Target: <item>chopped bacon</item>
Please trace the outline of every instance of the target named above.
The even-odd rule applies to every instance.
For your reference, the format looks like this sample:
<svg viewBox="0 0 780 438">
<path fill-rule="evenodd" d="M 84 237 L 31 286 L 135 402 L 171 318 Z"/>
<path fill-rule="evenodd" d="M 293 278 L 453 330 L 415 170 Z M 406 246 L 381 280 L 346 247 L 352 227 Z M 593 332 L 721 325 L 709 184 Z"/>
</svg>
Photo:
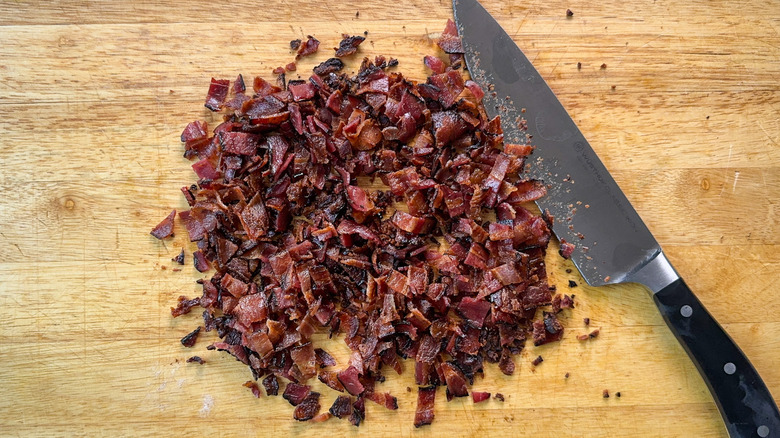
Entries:
<svg viewBox="0 0 780 438">
<path fill-rule="evenodd" d="M 564 239 L 561 239 L 559 252 L 561 256 L 565 259 L 569 259 L 571 256 L 575 248 L 575 246 Z"/>
<path fill-rule="evenodd" d="M 287 385 L 283 394 L 283 398 L 288 401 L 291 405 L 296 406 L 303 402 L 310 393 L 310 386 L 298 384 L 290 381 Z"/>
<path fill-rule="evenodd" d="M 193 347 L 195 344 L 197 340 L 199 334 L 201 330 L 200 326 L 188 334 L 184 336 L 181 340 L 182 345 L 186 347 Z"/>
<path fill-rule="evenodd" d="M 258 386 L 255 382 L 249 381 L 247 381 L 242 385 L 250 389 L 254 397 L 259 398 L 260 398 L 261 394 L 260 390 Z"/>
<path fill-rule="evenodd" d="M 177 317 L 189 313 L 194 306 L 200 305 L 200 298 L 189 299 L 185 296 L 179 296 L 178 300 L 177 307 L 171 309 L 171 313 L 173 317 Z"/>
<path fill-rule="evenodd" d="M 450 19 L 448 19 L 446 26 L 439 39 L 437 42 L 438 46 L 445 52 L 451 54 L 460 54 L 464 53 L 462 41 L 458 34 L 457 25 Z"/>
<path fill-rule="evenodd" d="M 440 58 L 428 55 L 426 55 L 423 60 L 426 67 L 432 70 L 432 72 L 436 74 L 440 74 L 444 73 L 446 69 L 446 65 L 444 63 Z"/>
<path fill-rule="evenodd" d="M 185 361 L 188 363 L 193 363 L 204 364 L 205 362 L 201 357 L 197 356 L 191 356 Z"/>
<path fill-rule="evenodd" d="M 414 422 L 415 427 L 418 428 L 424 425 L 430 425 L 434 418 L 434 404 L 436 392 L 436 386 L 429 386 L 427 387 L 422 387 L 418 388 L 418 398 Z"/>
<path fill-rule="evenodd" d="M 219 80 L 212 78 L 206 99 L 205 106 L 210 110 L 215 112 L 220 110 L 224 101 L 228 94 L 230 80 Z"/>
<path fill-rule="evenodd" d="M 417 217 L 401 211 L 396 211 L 392 219 L 392 223 L 401 230 L 414 234 L 421 234 L 425 232 L 428 227 L 428 221 L 423 218 Z"/>
<path fill-rule="evenodd" d="M 150 234 L 159 239 L 162 239 L 173 236 L 173 231 L 174 219 L 176 214 L 176 210 L 174 210 L 153 229 Z"/>
<path fill-rule="evenodd" d="M 317 52 L 320 42 L 309 34 L 306 41 L 299 44 L 299 48 L 297 50 L 296 59 L 299 59 Z"/>
<path fill-rule="evenodd" d="M 482 392 L 472 391 L 472 399 L 474 403 L 479 403 L 485 401 L 489 399 L 491 395 L 491 393 L 487 392 Z"/>
<path fill-rule="evenodd" d="M 339 45 L 338 49 L 335 49 L 336 51 L 335 55 L 338 57 L 344 57 L 352 54 L 356 52 L 358 47 L 366 38 L 362 36 L 355 36 L 343 35 L 343 38 Z"/>
<path fill-rule="evenodd" d="M 267 395 L 270 396 L 274 396 L 278 395 L 279 386 L 277 378 L 274 374 L 270 374 L 263 379 L 262 383 Z"/>
<path fill-rule="evenodd" d="M 353 407 L 351 398 L 347 396 L 338 396 L 329 410 L 332 415 L 340 419 L 347 417 L 352 413 Z"/>
<path fill-rule="evenodd" d="M 295 408 L 293 416 L 296 421 L 307 421 L 313 419 L 318 414 L 321 407 L 320 402 L 319 404 L 320 393 L 312 391 Z"/>
<path fill-rule="evenodd" d="M 349 56 L 365 38 L 345 36 L 335 56 L 317 65 L 308 78 L 287 80 L 285 74 L 301 66 L 293 62 L 277 69 L 275 83 L 256 76 L 249 94 L 241 74 L 233 82 L 213 80 L 207 106 L 222 111 L 222 122 L 212 129 L 199 120 L 188 124 L 179 136 L 198 183 L 181 188 L 190 210 L 178 213 L 192 243 L 193 261 L 200 272 L 215 267 L 209 278 L 198 280 L 203 290 L 201 298 L 181 300 L 171 313 L 178 317 L 200 304 L 206 331 L 214 331 L 221 339 L 206 348 L 224 350 L 249 367 L 270 396 L 278 394 L 279 378 L 286 380 L 285 397 L 296 407 L 293 416 L 300 421 L 325 421 L 334 415 L 358 426 L 365 418 L 366 399 L 395 410 L 399 401 L 389 393 L 376 390 L 389 368 L 401 374 L 403 357 L 414 360 L 414 379 L 421 387 L 415 425 L 431 424 L 436 386 L 446 386 L 447 398 L 466 395 L 486 360 L 507 374 L 515 372 L 515 358 L 528 338 L 539 345 L 561 339 L 563 328 L 554 315 L 574 306 L 572 297 L 553 293 L 544 262 L 554 220 L 547 211 L 538 216 L 523 206 L 547 194 L 545 185 L 524 175 L 533 145 L 504 143 L 500 117 L 488 119 L 482 100 L 489 91 L 462 76 L 462 45 L 455 24 L 450 21 L 438 42 L 449 58 L 424 57 L 430 76 L 423 84 L 386 70 L 398 62 L 381 56 L 365 58 L 353 76 L 346 73 L 340 56 Z M 323 332 L 343 338 L 351 353 L 338 370 L 336 360 L 318 346 Z M 338 399 L 328 412 L 319 413 L 320 396 L 307 386 L 315 376 L 334 391 L 351 394 Z M 299 58 L 314 53 L 320 43 L 312 37 L 291 43 Z M 173 233 L 174 212 L 152 233 L 164 238 Z M 362 182 L 379 177 L 389 188 L 368 191 Z M 485 401 L 490 394 L 471 392 L 474 402 Z M 194 344 L 197 330 L 182 341 Z M 533 319 L 543 305 L 546 311 L 539 320 Z"/>
<path fill-rule="evenodd" d="M 486 316 L 490 310 L 491 306 L 489 302 L 469 297 L 464 297 L 460 302 L 458 309 L 464 316 L 469 321 L 477 327 L 482 327 Z"/>
<path fill-rule="evenodd" d="M 359 376 L 358 371 L 354 366 L 351 366 L 346 369 L 338 373 L 338 379 L 349 393 L 356 396 L 361 394 L 365 389 L 359 380 Z"/>
</svg>

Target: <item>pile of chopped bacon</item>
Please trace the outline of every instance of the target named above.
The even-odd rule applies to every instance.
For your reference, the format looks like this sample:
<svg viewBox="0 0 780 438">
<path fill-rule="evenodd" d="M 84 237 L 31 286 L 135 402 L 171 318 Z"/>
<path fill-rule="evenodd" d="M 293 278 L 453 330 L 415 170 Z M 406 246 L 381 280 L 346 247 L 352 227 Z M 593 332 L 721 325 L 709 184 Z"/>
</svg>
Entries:
<svg viewBox="0 0 780 438">
<path fill-rule="evenodd" d="M 386 68 L 396 63 L 365 58 L 356 77 L 341 73 L 344 64 L 336 57 L 322 63 L 308 79 L 284 81 L 283 73 L 275 85 L 257 77 L 249 95 L 242 80 L 212 80 L 206 103 L 210 110 L 225 110 L 224 119 L 210 134 L 206 122 L 191 122 L 180 136 L 199 179 L 197 185 L 181 188 L 191 208 L 178 214 L 197 248 L 194 259 L 200 271 L 213 266 L 217 273 L 202 282 L 202 297 L 189 300 L 182 296 L 174 317 L 201 305 L 206 331 L 216 330 L 221 340 L 208 348 L 227 351 L 248 366 L 270 395 L 278 394 L 278 376 L 289 382 L 282 394 L 295 408 L 294 419 L 322 421 L 334 416 L 359 425 L 365 415 L 365 399 L 396 410 L 396 397 L 374 390 L 389 369 L 401 374 L 401 358 L 413 358 L 416 384 L 420 385 L 415 427 L 432 423 L 436 386 L 446 386 L 447 398 L 467 396 L 476 375 L 483 373 L 483 361 L 496 363 L 507 376 L 515 371 L 514 359 L 530 337 L 536 346 L 561 339 L 563 329 L 555 314 L 574 305 L 569 297 L 553 296 L 554 288 L 548 284 L 544 258 L 550 235 L 550 218 L 533 214 L 523 206 L 545 194 L 544 184 L 523 178 L 521 172 L 532 146 L 504 143 L 499 118 L 488 119 L 482 103 L 483 90 L 456 70 L 462 50 L 454 25 L 449 23 L 440 46 L 451 55 L 450 63 L 428 56 L 424 62 L 436 73 L 420 84 Z M 348 362 L 340 364 L 310 341 L 315 330 L 341 334 L 352 352 Z M 327 413 L 320 413 L 319 394 L 305 383 L 315 377 L 341 395 Z M 379 178 L 389 189 L 369 191 L 357 185 L 357 177 Z M 165 220 L 154 235 L 166 236 L 172 231 Z M 343 42 L 341 51 L 357 48 L 358 39 Z M 313 45 L 311 38 L 299 46 L 299 56 Z M 473 393 L 474 403 L 490 398 L 488 393 Z M 194 343 L 197 330 L 182 342 Z M 257 396 L 257 385 L 248 384 Z"/>
</svg>

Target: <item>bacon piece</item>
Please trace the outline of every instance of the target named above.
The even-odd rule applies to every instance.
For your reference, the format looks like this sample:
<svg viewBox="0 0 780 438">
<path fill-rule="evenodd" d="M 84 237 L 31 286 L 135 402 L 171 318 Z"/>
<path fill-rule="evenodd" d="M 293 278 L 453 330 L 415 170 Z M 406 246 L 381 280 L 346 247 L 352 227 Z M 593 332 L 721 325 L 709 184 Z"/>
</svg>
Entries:
<svg viewBox="0 0 780 438">
<path fill-rule="evenodd" d="M 279 387 L 277 378 L 274 374 L 270 374 L 263 379 L 262 384 L 265 389 L 268 396 L 274 396 L 278 395 L 278 391 Z"/>
<path fill-rule="evenodd" d="M 463 54 L 464 52 L 462 41 L 458 34 L 457 25 L 449 18 L 445 27 L 445 28 L 437 42 L 437 45 L 445 52 L 451 54 Z"/>
<path fill-rule="evenodd" d="M 353 407 L 351 398 L 347 396 L 338 396 L 329 410 L 332 415 L 340 419 L 350 416 L 352 413 Z"/>
<path fill-rule="evenodd" d="M 435 112 L 432 116 L 436 142 L 437 147 L 442 148 L 455 140 L 468 131 L 468 125 L 456 112 L 452 111 Z"/>
<path fill-rule="evenodd" d="M 230 80 L 219 80 L 212 78 L 205 102 L 205 106 L 210 110 L 215 112 L 220 110 L 224 101 L 228 94 Z"/>
<path fill-rule="evenodd" d="M 266 234 L 268 230 L 269 224 L 268 214 L 265 207 L 261 193 L 257 192 L 247 205 L 241 212 L 239 216 L 241 223 L 249 238 L 254 240 Z"/>
<path fill-rule="evenodd" d="M 416 428 L 426 425 L 430 425 L 434 418 L 434 405 L 436 390 L 436 386 L 429 386 L 427 387 L 422 387 L 418 388 L 418 397 L 415 415 L 414 424 Z"/>
<path fill-rule="evenodd" d="M 200 326 L 188 334 L 184 336 L 181 340 L 182 345 L 190 348 L 194 346 L 197 340 L 199 334 L 201 330 Z"/>
<path fill-rule="evenodd" d="M 463 397 L 468 395 L 467 384 L 466 380 L 462 372 L 452 364 L 447 362 L 440 365 L 446 382 L 448 393 L 455 397 Z"/>
<path fill-rule="evenodd" d="M 478 403 L 485 401 L 489 399 L 491 395 L 491 393 L 487 392 L 482 392 L 472 391 L 471 396 L 472 394 L 472 399 L 475 404 Z"/>
<path fill-rule="evenodd" d="M 358 371 L 355 367 L 351 366 L 346 369 L 338 373 L 337 377 L 347 391 L 351 394 L 356 396 L 361 394 L 366 389 L 359 380 L 359 375 Z"/>
<path fill-rule="evenodd" d="M 369 212 L 375 209 L 374 204 L 363 189 L 357 186 L 353 186 L 349 185 L 351 186 L 347 186 L 347 193 L 349 202 L 353 209 L 363 212 Z"/>
<path fill-rule="evenodd" d="M 327 76 L 328 74 L 338 72 L 344 68 L 344 62 L 337 58 L 329 58 L 329 59 L 321 63 L 313 69 L 314 73 L 320 76 Z"/>
<path fill-rule="evenodd" d="M 432 70 L 432 72 L 436 74 L 440 74 L 444 73 L 446 69 L 446 65 L 444 63 L 440 58 L 428 55 L 426 55 L 423 60 L 426 67 Z"/>
<path fill-rule="evenodd" d="M 258 386 L 255 382 L 249 381 L 248 381 L 243 384 L 243 386 L 249 388 L 251 391 L 254 397 L 259 398 L 260 398 L 261 394 L 260 390 Z"/>
<path fill-rule="evenodd" d="M 297 50 L 296 59 L 300 59 L 301 58 L 315 53 L 318 49 L 320 42 L 309 34 L 306 41 L 300 44 Z"/>
<path fill-rule="evenodd" d="M 208 271 L 210 268 L 210 264 L 206 259 L 203 253 L 199 250 L 193 253 L 194 266 L 197 271 L 202 273 Z"/>
<path fill-rule="evenodd" d="M 332 389 L 343 393 L 345 389 L 342 383 L 338 379 L 337 373 L 333 371 L 321 370 L 318 374 L 318 379 L 323 383 Z"/>
<path fill-rule="evenodd" d="M 575 248 L 575 246 L 564 239 L 561 239 L 559 252 L 561 256 L 565 259 L 569 259 L 571 256 Z"/>
<path fill-rule="evenodd" d="M 307 421 L 313 419 L 318 413 L 321 407 L 319 401 L 320 393 L 311 391 L 301 403 L 296 406 L 293 416 L 296 421 Z"/>
<path fill-rule="evenodd" d="M 481 328 L 488 313 L 491 307 L 490 303 L 486 301 L 469 297 L 464 297 L 460 302 L 458 306 L 458 311 L 476 327 Z"/>
<path fill-rule="evenodd" d="M 393 224 L 400 229 L 409 233 L 416 234 L 422 234 L 428 229 L 429 223 L 426 219 L 410 215 L 410 214 L 400 211 L 396 211 L 393 216 L 392 221 Z"/>
<path fill-rule="evenodd" d="M 358 47 L 365 39 L 365 37 L 359 36 L 355 36 L 343 35 L 343 38 L 339 44 L 339 46 L 335 54 L 338 57 L 344 57 L 352 54 L 356 52 Z"/>
<path fill-rule="evenodd" d="M 290 381 L 287 385 L 283 394 L 283 398 L 289 402 L 292 406 L 297 406 L 305 400 L 310 393 L 311 386 L 298 384 Z"/>
<path fill-rule="evenodd" d="M 174 219 L 176 214 L 176 210 L 172 210 L 172 212 L 156 226 L 155 225 L 154 229 L 149 233 L 158 239 L 162 240 L 162 239 L 173 236 L 173 231 Z"/>
</svg>

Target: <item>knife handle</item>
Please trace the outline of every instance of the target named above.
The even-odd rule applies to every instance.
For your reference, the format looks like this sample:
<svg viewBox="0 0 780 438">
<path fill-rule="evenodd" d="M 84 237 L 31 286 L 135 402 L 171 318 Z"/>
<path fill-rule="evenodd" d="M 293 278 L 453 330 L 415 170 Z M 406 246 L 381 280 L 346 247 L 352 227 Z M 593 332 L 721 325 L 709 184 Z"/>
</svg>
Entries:
<svg viewBox="0 0 780 438">
<path fill-rule="evenodd" d="M 730 437 L 780 437 L 780 413 L 767 387 L 745 355 L 694 295 L 682 279 L 678 279 L 654 295 L 654 299 L 666 322 L 691 358 L 699 371 L 713 396 L 725 423 Z"/>
</svg>

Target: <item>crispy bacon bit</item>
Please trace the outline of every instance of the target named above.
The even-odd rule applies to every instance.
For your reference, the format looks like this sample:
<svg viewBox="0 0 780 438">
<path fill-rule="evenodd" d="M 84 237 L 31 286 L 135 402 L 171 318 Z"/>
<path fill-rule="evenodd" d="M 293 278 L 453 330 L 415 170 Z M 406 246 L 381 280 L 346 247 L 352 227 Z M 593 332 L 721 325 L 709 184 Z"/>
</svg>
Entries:
<svg viewBox="0 0 780 438">
<path fill-rule="evenodd" d="M 327 74 L 338 72 L 344 68 L 344 63 L 340 59 L 336 58 L 330 58 L 313 68 L 313 72 L 318 75 L 323 77 L 329 75 Z"/>
<path fill-rule="evenodd" d="M 191 356 L 193 357 L 189 357 L 186 361 L 188 363 L 193 363 L 204 364 L 205 362 L 201 357 L 197 356 Z"/>
<path fill-rule="evenodd" d="M 296 406 L 303 402 L 310 393 L 310 386 L 298 384 L 290 381 L 287 385 L 283 394 L 283 398 L 287 400 L 291 405 Z"/>
<path fill-rule="evenodd" d="M 437 42 L 438 46 L 445 52 L 451 54 L 460 54 L 464 53 L 462 41 L 458 34 L 457 26 L 452 20 L 448 19 L 446 26 L 439 39 Z"/>
<path fill-rule="evenodd" d="M 321 407 L 319 401 L 320 393 L 316 392 L 310 392 L 302 402 L 295 407 L 293 418 L 298 421 L 308 421 L 315 417 L 318 413 Z"/>
<path fill-rule="evenodd" d="M 181 252 L 175 257 L 171 259 L 173 261 L 179 264 L 180 265 L 184 265 L 185 257 L 184 249 L 182 248 Z"/>
<path fill-rule="evenodd" d="M 339 392 L 344 392 L 345 389 L 343 384 L 339 381 L 338 377 L 338 373 L 334 371 L 321 370 L 318 374 L 318 379 L 327 386 Z"/>
<path fill-rule="evenodd" d="M 210 110 L 215 112 L 220 110 L 228 94 L 230 80 L 219 80 L 212 78 L 206 99 L 205 106 Z"/>
<path fill-rule="evenodd" d="M 189 299 L 185 296 L 179 296 L 178 301 L 177 307 L 171 309 L 171 313 L 173 317 L 177 317 L 189 313 L 194 306 L 200 305 L 200 298 Z"/>
<path fill-rule="evenodd" d="M 351 398 L 347 396 L 338 396 L 329 410 L 332 415 L 340 419 L 350 416 L 352 413 L 353 407 Z"/>
<path fill-rule="evenodd" d="M 489 399 L 491 395 L 491 393 L 487 392 L 481 392 L 473 391 L 472 393 L 472 397 L 473 403 L 478 403 L 483 402 Z"/>
<path fill-rule="evenodd" d="M 349 393 L 356 396 L 361 394 L 366 389 L 359 380 L 359 376 L 358 371 L 354 366 L 351 366 L 346 369 L 338 373 L 338 379 Z"/>
<path fill-rule="evenodd" d="M 174 219 L 176 214 L 176 210 L 173 210 L 169 215 L 152 230 L 150 234 L 158 239 L 162 239 L 173 236 L 173 231 Z"/>
<path fill-rule="evenodd" d="M 559 252 L 561 256 L 565 259 L 569 259 L 571 256 L 575 248 L 575 246 L 564 239 L 561 239 L 561 244 Z"/>
<path fill-rule="evenodd" d="M 604 398 L 609 398 L 610 396 L 608 389 L 604 389 L 602 392 L 603 399 Z"/>
<path fill-rule="evenodd" d="M 203 253 L 199 250 L 193 253 L 194 266 L 198 272 L 204 272 L 210 269 L 210 264 L 206 259 Z"/>
<path fill-rule="evenodd" d="M 292 62 L 285 65 L 285 69 L 287 72 L 291 72 L 296 71 L 297 67 L 295 63 L 293 62 Z"/>
<path fill-rule="evenodd" d="M 188 334 L 184 336 L 181 340 L 182 345 L 186 347 L 190 348 L 194 346 L 197 340 L 199 334 L 201 330 L 200 326 Z"/>
<path fill-rule="evenodd" d="M 291 50 L 298 50 L 302 42 L 300 39 L 290 40 L 290 46 Z"/>
<path fill-rule="evenodd" d="M 505 400 L 504 395 L 500 393 L 496 393 L 494 396 L 495 399 L 499 401 L 504 402 Z"/>
<path fill-rule="evenodd" d="M 430 69 L 436 74 L 443 74 L 446 70 L 446 66 L 440 58 L 428 55 L 426 55 L 423 60 L 426 67 Z"/>
<path fill-rule="evenodd" d="M 536 216 L 523 205 L 546 195 L 546 186 L 524 174 L 533 145 L 504 144 L 500 118 L 488 119 L 482 101 L 486 91 L 460 73 L 462 45 L 454 23 L 449 22 L 439 42 L 450 59 L 424 57 L 432 75 L 422 84 L 386 69 L 398 63 L 383 56 L 365 58 L 354 76 L 346 75 L 341 57 L 353 52 L 364 37 L 347 37 L 336 56 L 318 65 L 308 78 L 286 81 L 284 73 L 298 67 L 293 63 L 278 69 L 276 82 L 256 77 L 248 94 L 243 79 L 213 82 L 208 97 L 211 109 L 223 109 L 221 123 L 210 130 L 205 122 L 190 122 L 180 136 L 198 182 L 181 190 L 190 209 L 178 213 L 191 241 L 198 245 L 192 256 L 199 271 L 216 268 L 211 277 L 199 280 L 204 294 L 194 300 L 183 299 L 172 312 L 175 317 L 200 304 L 206 331 L 215 331 L 221 340 L 206 348 L 227 351 L 250 368 L 270 396 L 278 394 L 278 376 L 288 382 L 283 394 L 295 407 L 296 420 L 324 421 L 333 415 L 358 425 L 364 420 L 366 399 L 396 410 L 397 398 L 375 388 L 390 369 L 402 373 L 402 358 L 414 358 L 414 378 L 421 387 L 415 425 L 431 424 L 436 386 L 446 386 L 447 398 L 467 395 L 484 362 L 497 363 L 502 373 L 513 374 L 516 357 L 529 337 L 538 345 L 561 339 L 563 329 L 555 314 L 574 306 L 573 297 L 557 294 L 549 283 L 544 261 L 553 223 L 548 212 Z M 334 358 L 317 347 L 320 332 L 341 335 L 352 353 L 338 371 Z M 307 386 L 314 376 L 335 391 L 352 395 L 338 400 L 329 412 L 318 414 L 320 397 Z M 312 37 L 290 44 L 300 57 L 316 52 L 319 42 Z M 361 181 L 378 177 L 390 190 L 365 190 Z M 486 393 L 472 393 L 475 403 L 491 397 Z M 547 311 L 535 322 L 540 307 Z M 406 208 L 393 208 L 400 201 Z"/>
<path fill-rule="evenodd" d="M 436 386 L 429 386 L 427 387 L 422 387 L 418 388 L 418 397 L 417 406 L 415 414 L 414 424 L 416 428 L 426 425 L 430 425 L 434 418 L 434 411 L 433 411 L 436 392 Z"/>
<path fill-rule="evenodd" d="M 278 395 L 279 386 L 277 378 L 274 374 L 270 374 L 263 379 L 262 383 L 268 396 L 274 396 Z"/>
<path fill-rule="evenodd" d="M 309 34 L 306 41 L 299 45 L 297 51 L 296 60 L 301 58 L 315 53 L 318 49 L 320 42 Z M 292 42 L 291 45 L 292 48 Z"/>
<path fill-rule="evenodd" d="M 355 36 L 343 35 L 343 39 L 340 43 L 335 55 L 338 57 L 344 57 L 352 54 L 356 52 L 358 47 L 366 38 L 362 36 Z"/>
<path fill-rule="evenodd" d="M 541 355 L 539 355 L 532 361 L 532 365 L 537 366 L 542 363 L 544 359 L 543 359 Z"/>
<path fill-rule="evenodd" d="M 249 388 L 251 391 L 254 397 L 259 398 L 260 398 L 261 394 L 260 390 L 258 386 L 255 382 L 249 381 L 248 381 L 243 384 L 243 386 Z"/>
</svg>

